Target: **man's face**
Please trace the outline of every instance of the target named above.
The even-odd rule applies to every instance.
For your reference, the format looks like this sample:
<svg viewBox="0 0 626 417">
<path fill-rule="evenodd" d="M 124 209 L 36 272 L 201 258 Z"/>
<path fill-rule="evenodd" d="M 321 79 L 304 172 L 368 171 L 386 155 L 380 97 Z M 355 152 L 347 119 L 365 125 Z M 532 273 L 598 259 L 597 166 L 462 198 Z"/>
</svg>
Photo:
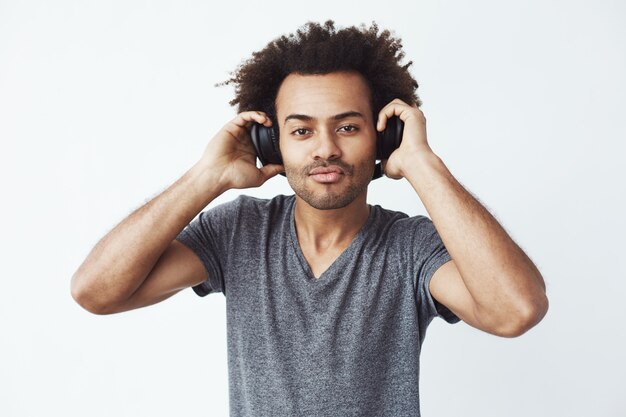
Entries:
<svg viewBox="0 0 626 417">
<path fill-rule="evenodd" d="M 376 135 L 371 109 L 369 88 L 360 74 L 353 72 L 335 72 L 324 75 L 302 75 L 293 73 L 286 77 L 277 93 L 276 104 L 277 117 L 280 128 L 280 148 L 288 182 L 296 194 L 314 208 L 325 210 L 345 207 L 361 195 L 364 199 L 374 170 Z"/>
</svg>

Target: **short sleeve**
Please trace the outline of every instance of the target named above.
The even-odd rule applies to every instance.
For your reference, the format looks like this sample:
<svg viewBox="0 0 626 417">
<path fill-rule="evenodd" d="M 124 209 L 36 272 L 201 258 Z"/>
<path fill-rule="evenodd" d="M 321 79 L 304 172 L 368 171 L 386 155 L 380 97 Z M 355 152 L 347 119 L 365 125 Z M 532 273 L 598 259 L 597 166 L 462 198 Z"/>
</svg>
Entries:
<svg viewBox="0 0 626 417">
<path fill-rule="evenodd" d="M 184 244 L 192 250 L 202 262 L 207 272 L 208 279 L 192 288 L 196 294 L 203 297 L 211 293 L 225 292 L 223 268 L 224 259 L 226 259 L 225 249 L 231 238 L 232 231 L 230 226 L 233 218 L 237 218 L 238 199 L 201 212 L 193 221 L 186 226 L 175 239 Z"/>
<path fill-rule="evenodd" d="M 449 323 L 455 323 L 461 321 L 453 312 L 433 298 L 429 289 L 430 281 L 438 268 L 452 259 L 442 241 L 434 225 L 430 219 L 424 216 L 418 216 L 419 222 L 417 228 L 416 242 L 414 247 L 416 251 L 417 272 L 416 281 L 416 294 L 420 311 L 420 315 L 428 321 L 437 316 L 442 318 Z"/>
</svg>

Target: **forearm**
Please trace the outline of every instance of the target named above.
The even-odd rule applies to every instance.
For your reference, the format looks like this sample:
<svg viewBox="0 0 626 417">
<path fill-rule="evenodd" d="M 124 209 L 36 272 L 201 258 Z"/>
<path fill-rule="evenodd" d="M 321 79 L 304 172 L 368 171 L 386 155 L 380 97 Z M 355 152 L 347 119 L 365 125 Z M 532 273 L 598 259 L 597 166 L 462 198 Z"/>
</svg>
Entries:
<svg viewBox="0 0 626 417">
<path fill-rule="evenodd" d="M 216 181 L 214 186 L 207 190 L 205 184 L 211 183 L 211 179 L 205 178 L 206 174 L 197 164 L 188 171 L 178 180 L 159 195 L 132 213 L 99 241 L 89 254 L 72 278 L 72 292 L 82 297 L 88 297 L 93 304 L 115 304 L 128 298 L 144 281 L 160 257 L 169 245 L 188 223 L 222 191 Z"/>
<path fill-rule="evenodd" d="M 454 261 L 467 288 L 479 309 L 483 312 L 492 316 L 505 315 L 512 311 L 526 311 L 542 305 L 545 301 L 545 286 L 542 276 L 533 263 L 496 220 L 451 174 L 441 159 L 431 152 L 424 152 L 413 161 L 405 175 L 421 199 L 445 245 Z"/>
</svg>

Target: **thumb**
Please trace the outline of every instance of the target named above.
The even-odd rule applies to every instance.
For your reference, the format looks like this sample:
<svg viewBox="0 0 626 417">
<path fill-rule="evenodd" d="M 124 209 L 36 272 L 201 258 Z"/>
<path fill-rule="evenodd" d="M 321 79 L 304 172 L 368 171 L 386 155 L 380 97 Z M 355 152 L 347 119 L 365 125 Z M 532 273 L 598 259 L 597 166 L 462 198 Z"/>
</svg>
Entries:
<svg viewBox="0 0 626 417">
<path fill-rule="evenodd" d="M 267 164 L 260 168 L 261 174 L 262 172 L 263 182 L 264 182 L 273 177 L 284 171 L 284 169 L 283 165 L 279 164 Z"/>
</svg>

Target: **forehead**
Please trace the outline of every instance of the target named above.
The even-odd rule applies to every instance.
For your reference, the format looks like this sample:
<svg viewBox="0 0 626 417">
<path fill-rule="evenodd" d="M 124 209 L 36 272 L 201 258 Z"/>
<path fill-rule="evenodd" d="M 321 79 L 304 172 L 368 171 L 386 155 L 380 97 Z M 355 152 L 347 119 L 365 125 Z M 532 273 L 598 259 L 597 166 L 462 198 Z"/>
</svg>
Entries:
<svg viewBox="0 0 626 417">
<path fill-rule="evenodd" d="M 368 117 L 371 110 L 369 88 L 363 76 L 355 72 L 335 72 L 330 74 L 318 75 L 305 75 L 293 73 L 288 75 L 280 86 L 276 100 L 276 108 L 278 119 L 282 122 L 287 115 L 294 113 L 303 114 L 318 118 L 326 118 L 347 111 L 357 111 Z"/>
</svg>

